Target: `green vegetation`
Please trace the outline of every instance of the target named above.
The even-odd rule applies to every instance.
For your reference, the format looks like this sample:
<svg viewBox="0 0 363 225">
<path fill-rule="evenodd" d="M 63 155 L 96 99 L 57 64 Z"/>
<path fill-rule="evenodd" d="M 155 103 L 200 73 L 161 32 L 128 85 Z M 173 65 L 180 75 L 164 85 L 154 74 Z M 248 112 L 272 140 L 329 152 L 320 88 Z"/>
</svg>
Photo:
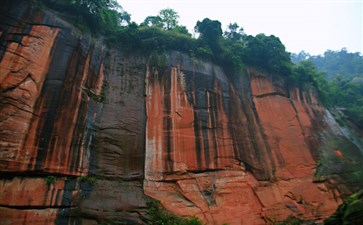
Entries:
<svg viewBox="0 0 363 225">
<path fill-rule="evenodd" d="M 88 183 L 92 185 L 95 184 L 96 180 L 97 182 L 98 177 L 94 175 L 89 175 L 85 176 L 79 177 L 79 182 L 83 182 Z"/>
<path fill-rule="evenodd" d="M 297 54 L 292 54 L 292 61 L 295 63 L 299 62 L 303 60 L 308 60 L 313 62 L 319 70 L 325 72 L 327 75 L 327 79 L 331 80 L 332 79 L 338 76 L 342 76 L 351 79 L 355 77 L 363 77 L 363 63 L 362 56 L 358 53 L 350 53 L 344 48 L 338 51 L 327 50 L 323 55 L 313 56 L 303 51 Z"/>
<path fill-rule="evenodd" d="M 46 176 L 45 179 L 47 186 L 51 186 L 50 185 L 54 184 L 54 183 L 56 179 L 54 176 Z"/>
<path fill-rule="evenodd" d="M 348 117 L 352 121 L 357 125 L 363 128 L 363 77 L 356 77 L 350 78 L 348 77 L 338 76 L 333 79 L 329 81 L 330 94 L 332 103 L 335 106 L 340 108 Z"/>
<path fill-rule="evenodd" d="M 311 89 L 315 89 L 318 93 L 321 101 L 327 106 L 331 105 L 331 100 L 329 97 L 329 87 L 328 82 L 325 78 L 325 73 L 319 72 L 312 62 L 308 61 L 301 61 L 301 62 L 293 66 L 289 78 L 290 85 L 298 87 L 306 91 Z"/>
<path fill-rule="evenodd" d="M 284 220 L 285 221 L 274 223 L 274 225 L 302 225 L 304 221 L 303 220 L 292 215 L 291 215 Z"/>
<path fill-rule="evenodd" d="M 245 38 L 246 34 L 244 32 L 243 28 L 242 28 L 236 23 L 230 23 L 227 28 L 227 30 L 223 33 L 224 37 L 228 40 L 236 41 L 240 41 L 244 39 L 242 38 Z"/>
<path fill-rule="evenodd" d="M 148 225 L 202 225 L 202 222 L 196 217 L 191 217 L 185 218 L 179 217 L 169 212 L 162 208 L 160 202 L 156 201 L 157 200 L 154 200 L 147 202 L 147 213 L 149 217 L 150 221 L 149 219 Z"/>
<path fill-rule="evenodd" d="M 278 38 L 272 35 L 271 36 L 267 36 L 263 34 L 259 34 L 255 37 L 251 36 L 247 36 L 246 41 L 246 45 L 244 55 L 244 61 L 249 65 L 262 68 L 274 74 L 278 74 L 284 76 L 290 76 L 292 64 L 290 60 L 290 54 L 286 51 L 284 46 Z"/>
<path fill-rule="evenodd" d="M 363 189 L 362 189 L 345 200 L 343 204 L 340 205 L 334 214 L 324 221 L 324 225 L 354 225 L 363 224 Z"/>
<path fill-rule="evenodd" d="M 158 27 L 165 30 L 176 30 L 174 29 L 181 31 L 185 28 L 186 34 L 188 33 L 186 28 L 181 26 L 180 27 L 178 23 L 179 15 L 172 9 L 168 8 L 166 9 L 161 10 L 157 16 L 148 16 L 141 25 L 144 26 L 149 26 Z"/>
<path fill-rule="evenodd" d="M 124 11 L 120 5 L 118 4 L 116 0 L 37 0 L 39 3 L 44 5 L 66 15 L 68 19 L 75 25 L 79 28 L 84 31 L 89 31 L 94 34 L 103 34 L 112 35 L 117 32 L 121 29 L 121 25 L 130 23 L 130 14 Z"/>
<path fill-rule="evenodd" d="M 358 53 L 348 53 L 346 49 L 342 49 L 341 51 L 333 51 L 329 50 L 325 52 L 323 56 L 311 56 L 304 52 L 292 55 L 292 60 L 297 63 L 303 60 L 307 60 L 326 75 L 323 76 L 319 75 L 319 79 L 320 83 L 318 85 L 320 90 L 324 90 L 325 97 L 328 101 L 330 106 L 336 107 L 343 111 L 353 123 L 362 128 L 363 128 L 363 57 Z"/>
<path fill-rule="evenodd" d="M 174 50 L 202 59 L 214 62 L 219 65 L 228 73 L 239 73 L 246 66 L 251 66 L 265 71 L 271 74 L 272 78 L 286 81 L 287 87 L 298 87 L 304 90 L 316 90 L 325 106 L 340 107 L 354 123 L 363 126 L 363 58 L 357 53 L 348 53 L 344 48 L 341 52 L 328 51 L 322 56 L 311 56 L 307 53 L 292 54 L 292 62 L 288 53 L 278 37 L 271 35 L 259 34 L 255 36 L 245 34 L 242 28 L 236 23 L 230 23 L 223 33 L 220 21 L 207 18 L 196 22 L 195 31 L 200 34 L 198 38 L 194 38 L 185 27 L 179 24 L 179 16 L 177 12 L 169 8 L 161 10 L 157 15 L 151 15 L 146 17 L 143 23 L 139 25 L 131 21 L 130 14 L 124 11 L 116 0 L 35 0 L 41 4 L 57 11 L 83 31 L 87 31 L 96 36 L 102 36 L 106 43 L 131 52 L 139 52 L 148 56 L 150 65 L 162 67 L 166 65 L 166 56 L 169 51 Z M 105 101 L 104 89 L 108 86 L 104 86 L 102 96 L 97 96 L 86 88 L 87 94 L 96 101 Z M 326 78 L 332 78 L 328 82 Z"/>
<path fill-rule="evenodd" d="M 149 57 L 148 61 L 149 65 L 153 66 L 157 66 L 164 67 L 166 64 L 167 59 L 167 55 L 166 52 L 162 52 L 152 51 L 149 56 Z"/>
<path fill-rule="evenodd" d="M 107 100 L 107 91 L 109 87 L 109 84 L 107 80 L 103 80 L 102 88 L 101 91 L 99 99 L 101 103 L 102 101 L 103 103 L 107 102 L 108 98 Z"/>
<path fill-rule="evenodd" d="M 83 89 L 85 93 L 86 93 L 88 97 L 92 99 L 93 101 L 103 103 L 107 102 L 107 91 L 109 87 L 109 84 L 107 80 L 104 80 L 102 84 L 102 86 L 100 94 L 98 95 L 96 92 L 86 85 L 85 86 Z"/>
</svg>

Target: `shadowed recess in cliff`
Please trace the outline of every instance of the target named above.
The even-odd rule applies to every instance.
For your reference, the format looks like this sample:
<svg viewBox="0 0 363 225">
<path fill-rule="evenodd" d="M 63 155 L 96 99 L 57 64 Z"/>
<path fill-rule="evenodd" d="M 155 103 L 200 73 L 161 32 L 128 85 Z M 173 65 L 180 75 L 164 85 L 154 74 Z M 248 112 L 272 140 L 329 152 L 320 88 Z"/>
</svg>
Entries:
<svg viewBox="0 0 363 225">
<path fill-rule="evenodd" d="M 91 158 L 90 165 L 91 173 L 110 178 L 114 178 L 126 180 L 143 180 L 145 133 L 145 104 L 144 100 L 145 90 L 145 78 L 146 70 L 144 57 L 137 55 L 125 55 L 121 52 L 115 50 L 111 50 L 106 54 L 104 69 L 107 75 L 108 86 L 104 91 L 106 98 L 94 126 L 95 135 L 92 140 L 91 149 Z"/>
</svg>

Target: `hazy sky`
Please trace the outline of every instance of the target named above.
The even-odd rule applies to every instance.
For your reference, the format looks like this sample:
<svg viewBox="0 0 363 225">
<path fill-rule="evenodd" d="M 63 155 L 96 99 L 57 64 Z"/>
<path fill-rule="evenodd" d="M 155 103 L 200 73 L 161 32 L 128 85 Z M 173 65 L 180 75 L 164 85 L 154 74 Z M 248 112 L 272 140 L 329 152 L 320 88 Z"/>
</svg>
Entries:
<svg viewBox="0 0 363 225">
<path fill-rule="evenodd" d="M 272 34 L 279 37 L 289 52 L 300 52 L 302 49 L 311 54 L 322 54 L 326 49 L 337 50 L 345 47 L 351 52 L 358 52 L 363 53 L 363 0 L 247 0 L 118 0 L 121 5 L 131 16 L 132 21 L 140 23 L 148 16 L 157 15 L 161 9 L 170 8 L 174 9 L 180 16 L 179 23 L 187 27 L 191 33 L 195 25 L 198 20 L 202 20 L 207 17 L 221 22 L 223 31 L 229 23 L 237 22 L 244 29 L 247 34 L 255 35 L 259 33 Z"/>
</svg>

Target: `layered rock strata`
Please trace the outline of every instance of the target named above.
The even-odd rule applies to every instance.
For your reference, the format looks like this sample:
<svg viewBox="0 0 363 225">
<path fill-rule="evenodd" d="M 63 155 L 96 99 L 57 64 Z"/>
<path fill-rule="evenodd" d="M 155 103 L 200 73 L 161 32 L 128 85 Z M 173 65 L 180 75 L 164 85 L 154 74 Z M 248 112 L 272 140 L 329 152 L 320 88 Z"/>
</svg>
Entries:
<svg viewBox="0 0 363 225">
<path fill-rule="evenodd" d="M 0 38 L 0 174 L 0 219 L 6 224 L 146 224 L 146 203 L 150 197 L 160 200 L 164 207 L 181 216 L 199 216 L 206 224 L 266 224 L 282 220 L 291 214 L 306 219 L 321 220 L 329 216 L 341 202 L 341 195 L 348 194 L 360 184 L 345 182 L 363 159 L 360 149 L 360 137 L 347 139 L 347 133 L 320 104 L 314 91 L 305 91 L 287 86 L 283 80 L 272 79 L 271 75 L 252 68 L 233 74 L 226 73 L 222 68 L 210 62 L 201 61 L 177 52 L 168 52 L 165 66 L 150 65 L 144 53 L 127 53 L 115 46 L 111 47 L 84 34 L 49 11 L 39 9 L 29 4 L 7 4 L 1 7 Z"/>
</svg>

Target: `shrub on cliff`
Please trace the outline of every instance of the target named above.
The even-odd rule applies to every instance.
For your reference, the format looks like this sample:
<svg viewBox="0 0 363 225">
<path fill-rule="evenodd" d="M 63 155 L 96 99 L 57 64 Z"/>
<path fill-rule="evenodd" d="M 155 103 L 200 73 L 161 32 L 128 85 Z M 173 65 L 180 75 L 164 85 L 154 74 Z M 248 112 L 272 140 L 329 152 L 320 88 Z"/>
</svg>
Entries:
<svg viewBox="0 0 363 225">
<path fill-rule="evenodd" d="M 352 195 L 341 204 L 333 215 L 324 221 L 324 225 L 354 225 L 363 224 L 363 189 Z"/>
<path fill-rule="evenodd" d="M 309 55 L 308 53 L 302 52 L 292 55 L 292 59 L 298 68 L 302 63 L 306 65 L 308 61 L 311 65 L 315 65 L 315 74 L 317 70 L 323 75 L 319 80 L 325 83 L 318 83 L 319 90 L 325 91 L 325 96 L 328 100 L 329 106 L 337 107 L 344 112 L 348 119 L 361 128 L 363 128 L 363 56 L 359 53 L 349 53 L 344 47 L 342 50 L 338 51 L 327 50 L 323 55 L 313 56 Z"/>
<path fill-rule="evenodd" d="M 288 53 L 278 37 L 271 35 L 259 34 L 255 36 L 246 35 L 237 23 L 230 24 L 224 34 L 221 28 L 221 23 L 217 20 L 206 18 L 196 23 L 195 29 L 200 35 L 197 39 L 192 37 L 186 28 L 178 23 L 178 13 L 171 9 L 161 10 L 157 16 L 147 16 L 144 22 L 139 25 L 134 22 L 130 23 L 130 14 L 124 11 L 116 0 L 34 0 L 61 13 L 70 21 L 85 31 L 89 31 L 94 34 L 103 35 L 106 42 L 132 52 L 139 51 L 148 56 L 153 52 L 161 53 L 173 50 L 183 52 L 191 56 L 212 61 L 222 67 L 228 73 L 239 73 L 245 65 L 259 68 L 266 71 L 274 76 L 288 81 L 295 86 L 306 87 L 310 85 L 316 89 L 323 100 L 326 95 L 326 86 L 324 80 L 311 66 L 304 64 L 293 66 Z M 351 110 L 351 114 L 357 114 L 358 109 Z"/>
<path fill-rule="evenodd" d="M 152 201 L 147 202 L 147 213 L 149 217 L 148 225 L 202 225 L 203 223 L 196 217 L 191 217 L 185 218 L 179 217 L 169 212 L 162 208 L 160 202 L 159 202 L 155 200 L 150 200 Z"/>
<path fill-rule="evenodd" d="M 290 58 L 290 53 L 286 52 L 285 47 L 281 42 L 279 38 L 273 35 L 267 36 L 264 34 L 259 34 L 255 36 L 250 35 L 245 38 L 245 46 L 243 58 L 244 62 L 249 65 L 261 68 L 270 72 L 288 77 L 291 72 L 291 68 L 292 64 Z"/>
<path fill-rule="evenodd" d="M 84 29 L 89 29 L 92 33 L 97 34 L 106 34 L 110 35 L 120 29 L 121 24 L 128 24 L 130 21 L 130 14 L 123 10 L 116 0 L 36 0 L 46 6 L 62 13 L 66 14 L 73 18 L 71 19 L 75 24 L 75 25 Z"/>
</svg>

